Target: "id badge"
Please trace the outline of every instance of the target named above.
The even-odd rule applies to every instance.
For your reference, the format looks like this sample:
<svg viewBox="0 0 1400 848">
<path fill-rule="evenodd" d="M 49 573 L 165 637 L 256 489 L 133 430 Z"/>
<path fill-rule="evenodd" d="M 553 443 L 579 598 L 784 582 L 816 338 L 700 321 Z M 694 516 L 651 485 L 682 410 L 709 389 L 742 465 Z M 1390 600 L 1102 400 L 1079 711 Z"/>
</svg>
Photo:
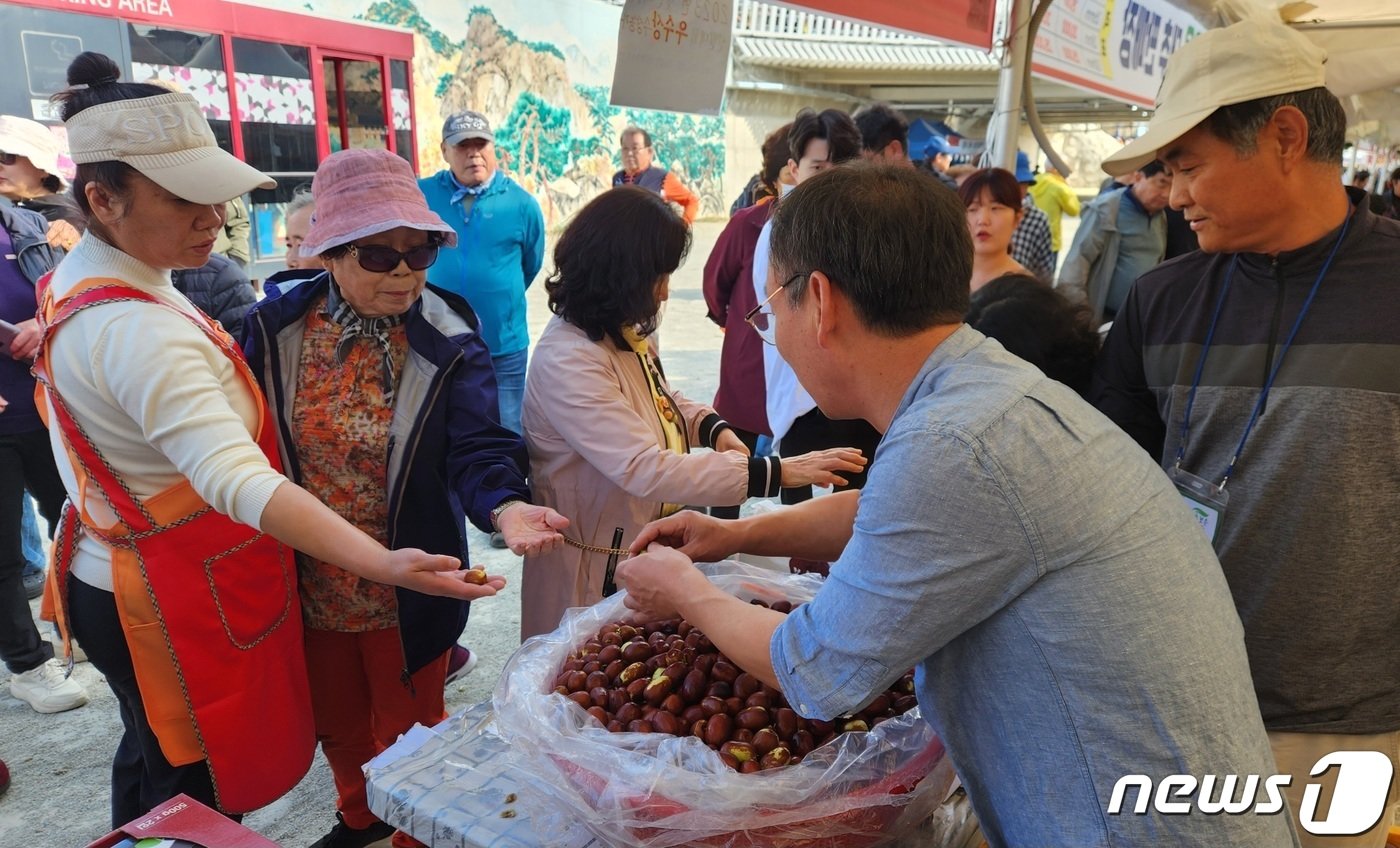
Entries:
<svg viewBox="0 0 1400 848">
<path fill-rule="evenodd" d="M 1212 483 L 1180 468 L 1176 467 L 1168 471 L 1169 475 L 1194 517 L 1200 524 L 1208 539 L 1213 544 L 1219 524 L 1228 503 L 1229 493 Z"/>
</svg>

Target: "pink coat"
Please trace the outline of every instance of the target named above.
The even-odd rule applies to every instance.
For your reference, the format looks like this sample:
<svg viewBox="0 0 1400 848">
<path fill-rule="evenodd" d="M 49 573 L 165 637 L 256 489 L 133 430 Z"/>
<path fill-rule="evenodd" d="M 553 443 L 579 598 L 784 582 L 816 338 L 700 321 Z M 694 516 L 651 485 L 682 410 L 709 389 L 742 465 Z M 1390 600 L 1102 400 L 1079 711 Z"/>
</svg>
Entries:
<svg viewBox="0 0 1400 848">
<path fill-rule="evenodd" d="M 658 413 L 637 355 L 607 339 L 592 342 L 583 331 L 555 316 L 547 326 L 531 356 L 521 419 L 530 459 L 533 502 L 551 507 L 572 521 L 565 536 L 593 545 L 611 547 L 615 527 L 623 528 L 623 548 L 630 544 L 644 525 L 660 516 L 663 503 L 720 506 L 742 503 L 749 489 L 749 465 L 744 454 L 701 451 L 681 456 L 667 449 Z M 601 599 L 607 557 L 566 545 L 551 553 L 525 558 L 522 586 L 522 638 L 554 630 L 567 607 L 593 604 Z M 699 424 L 713 409 L 670 391 L 683 416 L 692 450 L 700 446 Z"/>
</svg>

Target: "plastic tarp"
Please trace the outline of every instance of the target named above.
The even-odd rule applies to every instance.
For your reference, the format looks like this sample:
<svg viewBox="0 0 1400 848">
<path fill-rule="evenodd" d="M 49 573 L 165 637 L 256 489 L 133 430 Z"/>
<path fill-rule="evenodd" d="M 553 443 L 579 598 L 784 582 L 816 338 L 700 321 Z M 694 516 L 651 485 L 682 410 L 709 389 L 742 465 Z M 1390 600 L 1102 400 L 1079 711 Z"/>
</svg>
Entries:
<svg viewBox="0 0 1400 848">
<path fill-rule="evenodd" d="M 527 777 L 522 798 L 536 809 L 535 826 L 548 843 L 581 825 L 610 846 L 644 848 L 702 845 L 712 848 L 874 848 L 915 833 L 947 797 L 953 774 L 942 743 L 915 710 L 875 725 L 868 733 L 844 734 L 808 754 L 799 763 L 753 775 L 734 772 L 698 738 L 657 733 L 610 733 L 572 701 L 552 692 L 552 682 L 571 653 L 609 623 L 627 616 L 621 592 L 590 607 L 569 609 L 555 632 L 527 640 L 508 661 L 493 696 L 497 732 L 510 746 L 515 764 Z M 714 585 L 742 599 L 808 601 L 822 584 L 811 576 L 778 573 L 733 562 L 700 565 Z M 947 844 L 926 836 L 916 844 L 931 846 Z"/>
</svg>

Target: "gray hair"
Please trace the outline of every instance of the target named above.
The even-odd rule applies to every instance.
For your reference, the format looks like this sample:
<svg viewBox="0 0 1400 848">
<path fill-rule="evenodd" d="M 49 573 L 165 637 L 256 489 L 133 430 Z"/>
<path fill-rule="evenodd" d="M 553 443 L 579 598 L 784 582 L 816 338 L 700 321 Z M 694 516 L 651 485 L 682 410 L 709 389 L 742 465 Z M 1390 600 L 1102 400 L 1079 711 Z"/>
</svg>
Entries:
<svg viewBox="0 0 1400 848">
<path fill-rule="evenodd" d="M 1304 116 L 1309 127 L 1307 157 L 1316 162 L 1340 166 L 1345 142 L 1346 118 L 1340 100 L 1323 86 L 1309 89 L 1261 98 L 1221 107 L 1209 116 L 1204 123 L 1210 133 L 1230 144 L 1239 155 L 1251 155 L 1256 151 L 1259 133 L 1278 110 L 1286 106 L 1296 107 Z"/>
<path fill-rule="evenodd" d="M 308 184 L 303 184 L 296 187 L 291 198 L 288 202 L 285 209 L 284 217 L 289 217 L 303 209 L 314 205 L 314 197 Z"/>
<path fill-rule="evenodd" d="M 905 337 L 941 324 L 960 322 L 968 309 L 973 250 L 965 210 L 958 196 L 916 169 L 856 163 L 826 170 L 805 181 L 776 206 L 772 219 L 771 266 L 779 282 L 801 275 L 785 288 L 789 304 L 797 307 L 804 296 L 809 272 L 822 271 L 851 302 L 857 315 L 869 330 L 891 338 Z"/>
</svg>

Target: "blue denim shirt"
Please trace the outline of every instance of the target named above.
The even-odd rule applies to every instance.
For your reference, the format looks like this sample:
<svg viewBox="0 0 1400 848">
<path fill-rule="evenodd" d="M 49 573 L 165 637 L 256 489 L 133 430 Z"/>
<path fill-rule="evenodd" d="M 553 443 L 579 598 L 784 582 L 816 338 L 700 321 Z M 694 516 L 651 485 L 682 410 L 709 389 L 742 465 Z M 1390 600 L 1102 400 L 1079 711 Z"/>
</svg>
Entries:
<svg viewBox="0 0 1400 848">
<path fill-rule="evenodd" d="M 1287 815 L 1132 815 L 1133 790 L 1121 816 L 1106 813 L 1114 786 L 1123 775 L 1274 774 L 1274 764 L 1251 683 L 1238 616 L 1214 553 L 1165 474 L 1127 435 L 1073 393 L 972 329 L 963 326 L 934 351 L 910 387 L 877 453 L 857 514 L 852 538 L 815 600 L 796 609 L 774 635 L 770 654 L 783 691 L 803 715 L 829 717 L 857 709 L 913 666 L 923 715 L 944 739 L 992 846 L 1287 846 L 1296 844 Z"/>
</svg>

